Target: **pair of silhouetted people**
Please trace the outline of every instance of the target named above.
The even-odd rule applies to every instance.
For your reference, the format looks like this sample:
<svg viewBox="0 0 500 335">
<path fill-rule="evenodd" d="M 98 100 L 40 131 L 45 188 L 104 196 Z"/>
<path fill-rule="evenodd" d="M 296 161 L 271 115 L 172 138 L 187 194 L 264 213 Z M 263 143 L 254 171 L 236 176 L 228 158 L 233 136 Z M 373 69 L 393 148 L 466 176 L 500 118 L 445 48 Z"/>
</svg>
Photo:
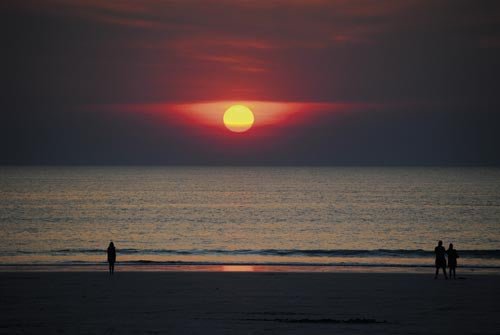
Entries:
<svg viewBox="0 0 500 335">
<path fill-rule="evenodd" d="M 459 258 L 457 251 L 453 248 L 453 244 L 451 242 L 447 251 L 443 246 L 443 242 L 440 240 L 435 248 L 435 257 L 436 255 L 435 264 L 436 268 L 435 277 L 436 280 L 440 269 L 442 269 L 446 280 L 448 277 L 446 271 L 447 262 L 446 259 L 446 254 L 448 257 L 449 277 L 455 279 L 456 277 L 457 258 Z"/>
<path fill-rule="evenodd" d="M 116 250 L 113 242 L 111 241 L 107 249 L 107 258 L 109 266 L 109 271 L 110 275 L 113 275 L 114 273 L 114 265 L 116 261 Z"/>
</svg>

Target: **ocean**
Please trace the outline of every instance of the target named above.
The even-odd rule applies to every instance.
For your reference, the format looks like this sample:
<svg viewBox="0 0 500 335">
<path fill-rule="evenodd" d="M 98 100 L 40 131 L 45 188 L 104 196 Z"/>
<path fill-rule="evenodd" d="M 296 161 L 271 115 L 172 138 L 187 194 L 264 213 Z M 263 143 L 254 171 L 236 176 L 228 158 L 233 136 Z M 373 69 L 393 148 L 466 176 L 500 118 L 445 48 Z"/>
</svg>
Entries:
<svg viewBox="0 0 500 335">
<path fill-rule="evenodd" d="M 439 239 L 443 241 L 446 248 L 452 242 L 459 253 L 459 269 L 500 271 L 500 168 L 342 167 L 0 167 L 0 266 L 3 270 L 29 266 L 101 267 L 105 270 L 106 249 L 111 239 L 116 245 L 118 266 L 129 266 L 135 269 L 168 269 L 172 266 L 198 266 L 213 265 L 321 267 L 330 269 L 369 268 L 373 267 L 394 270 L 434 267 L 433 251 Z"/>
</svg>

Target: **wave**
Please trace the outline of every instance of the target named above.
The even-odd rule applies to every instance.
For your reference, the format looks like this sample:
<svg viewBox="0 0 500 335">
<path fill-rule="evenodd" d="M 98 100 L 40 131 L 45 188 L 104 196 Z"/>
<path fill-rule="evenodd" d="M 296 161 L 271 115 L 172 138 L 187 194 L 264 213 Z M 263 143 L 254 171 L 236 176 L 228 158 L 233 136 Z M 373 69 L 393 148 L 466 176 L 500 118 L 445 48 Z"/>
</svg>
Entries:
<svg viewBox="0 0 500 335">
<path fill-rule="evenodd" d="M 179 256 L 200 255 L 257 256 L 307 257 L 355 257 L 359 258 L 382 257 L 412 258 L 433 257 L 434 251 L 419 249 L 412 250 L 402 249 L 375 249 L 371 250 L 355 249 L 248 249 L 187 249 L 183 250 L 167 249 L 141 249 L 128 248 L 124 249 L 117 249 L 117 253 L 125 255 L 175 255 Z M 7 255 L 31 254 L 38 255 L 64 255 L 87 254 L 104 254 L 106 250 L 100 249 L 83 249 L 75 248 L 73 249 L 59 249 L 40 251 L 29 251 L 24 250 L 9 252 L 3 252 L 0 254 Z M 500 250 L 496 249 L 492 250 L 458 250 L 460 257 L 490 259 L 500 259 Z"/>
</svg>

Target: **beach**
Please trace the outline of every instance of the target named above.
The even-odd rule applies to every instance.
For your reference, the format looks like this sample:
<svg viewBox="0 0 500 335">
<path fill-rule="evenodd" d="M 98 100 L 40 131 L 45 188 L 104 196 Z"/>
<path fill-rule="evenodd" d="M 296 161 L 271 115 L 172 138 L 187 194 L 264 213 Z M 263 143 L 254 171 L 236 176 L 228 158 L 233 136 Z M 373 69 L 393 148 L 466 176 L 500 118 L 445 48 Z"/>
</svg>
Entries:
<svg viewBox="0 0 500 335">
<path fill-rule="evenodd" d="M 495 334 L 500 328 L 500 319 L 496 317 L 500 298 L 500 275 L 462 275 L 456 280 L 433 279 L 433 274 L 395 273 L 331 273 L 257 272 L 121 272 L 111 277 L 105 272 L 0 272 L 1 301 L 0 334 L 208 334 L 360 334 Z"/>
</svg>

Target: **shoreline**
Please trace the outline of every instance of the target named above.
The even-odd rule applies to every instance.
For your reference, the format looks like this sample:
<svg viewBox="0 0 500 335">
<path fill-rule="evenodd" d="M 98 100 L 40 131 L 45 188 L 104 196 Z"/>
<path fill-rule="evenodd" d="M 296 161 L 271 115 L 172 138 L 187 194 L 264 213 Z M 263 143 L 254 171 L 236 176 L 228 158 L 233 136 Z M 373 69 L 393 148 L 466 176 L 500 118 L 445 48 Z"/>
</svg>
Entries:
<svg viewBox="0 0 500 335">
<path fill-rule="evenodd" d="M 388 265 L 345 265 L 301 264 L 266 264 L 244 263 L 217 263 L 201 264 L 197 263 L 167 264 L 146 263 L 142 264 L 124 264 L 116 263 L 115 268 L 115 272 L 227 272 L 270 273 L 274 272 L 281 273 L 362 273 L 385 274 L 433 274 L 435 270 L 435 266 L 410 266 Z M 0 265 L 0 273 L 17 272 L 108 272 L 108 266 L 105 262 L 97 264 L 6 264 Z M 457 267 L 458 276 L 469 275 L 500 275 L 500 268 L 496 267 Z"/>
</svg>

